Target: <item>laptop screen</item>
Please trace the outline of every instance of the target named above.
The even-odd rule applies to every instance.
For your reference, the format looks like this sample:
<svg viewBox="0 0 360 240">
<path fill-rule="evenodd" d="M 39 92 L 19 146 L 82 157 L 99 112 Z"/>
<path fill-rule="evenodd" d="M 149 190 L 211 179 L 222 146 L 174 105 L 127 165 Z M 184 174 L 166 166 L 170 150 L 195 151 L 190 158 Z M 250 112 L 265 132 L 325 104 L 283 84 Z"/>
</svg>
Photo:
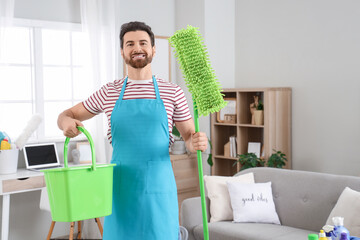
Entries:
<svg viewBox="0 0 360 240">
<path fill-rule="evenodd" d="M 60 165 L 60 163 L 58 157 L 55 143 L 47 143 L 45 144 L 41 144 L 27 145 L 23 148 L 26 166 L 27 169 L 31 169 L 42 168 L 51 167 Z"/>
</svg>

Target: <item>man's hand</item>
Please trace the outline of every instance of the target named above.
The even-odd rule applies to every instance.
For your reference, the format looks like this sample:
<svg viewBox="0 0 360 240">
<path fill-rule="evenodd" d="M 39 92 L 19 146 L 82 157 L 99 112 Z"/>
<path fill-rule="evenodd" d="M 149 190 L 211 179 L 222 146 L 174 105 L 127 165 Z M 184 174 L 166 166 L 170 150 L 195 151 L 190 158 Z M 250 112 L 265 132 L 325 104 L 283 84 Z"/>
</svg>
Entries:
<svg viewBox="0 0 360 240">
<path fill-rule="evenodd" d="M 203 132 L 192 133 L 192 144 L 193 148 L 195 151 L 199 150 L 203 152 L 207 149 L 208 145 L 208 139 L 205 133 Z"/>
<path fill-rule="evenodd" d="M 87 111 L 82 104 L 83 103 L 78 103 L 78 104 L 66 110 L 59 115 L 57 123 L 58 123 L 58 127 L 62 130 L 63 130 L 63 134 L 67 137 L 71 138 L 75 137 L 81 133 L 77 128 L 77 126 L 83 126 L 82 121 L 92 118 L 94 115 Z"/>
<path fill-rule="evenodd" d="M 78 136 L 78 135 L 82 133 L 77 129 L 77 126 L 83 126 L 83 124 L 79 120 L 68 117 L 67 117 L 63 119 L 62 124 L 62 128 L 64 136 L 71 138 Z"/>
<path fill-rule="evenodd" d="M 193 120 L 191 119 L 185 121 L 179 122 L 175 122 L 175 125 L 177 129 L 178 129 L 186 144 L 186 148 L 191 152 L 193 153 L 197 151 L 197 150 L 201 150 L 203 152 L 207 149 L 208 139 L 205 133 L 203 132 L 199 132 L 195 133 L 195 129 Z"/>
</svg>

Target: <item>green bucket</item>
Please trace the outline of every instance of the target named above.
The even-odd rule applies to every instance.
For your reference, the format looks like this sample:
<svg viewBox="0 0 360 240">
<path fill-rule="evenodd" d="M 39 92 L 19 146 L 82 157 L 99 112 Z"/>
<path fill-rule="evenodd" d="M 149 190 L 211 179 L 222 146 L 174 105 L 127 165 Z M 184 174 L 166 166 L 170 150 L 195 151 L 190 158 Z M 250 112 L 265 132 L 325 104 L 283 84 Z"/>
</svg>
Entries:
<svg viewBox="0 0 360 240">
<path fill-rule="evenodd" d="M 88 131 L 84 128 L 79 126 L 78 129 L 85 134 L 90 144 L 92 156 L 92 165 L 84 166 L 68 167 L 67 155 L 68 151 L 68 144 L 71 138 L 66 138 L 64 146 L 64 168 L 40 170 L 44 173 L 49 199 L 51 213 L 53 221 L 64 222 L 71 222 L 111 215 L 112 211 L 113 170 L 114 164 L 96 164 L 94 145 L 93 141 Z"/>
</svg>

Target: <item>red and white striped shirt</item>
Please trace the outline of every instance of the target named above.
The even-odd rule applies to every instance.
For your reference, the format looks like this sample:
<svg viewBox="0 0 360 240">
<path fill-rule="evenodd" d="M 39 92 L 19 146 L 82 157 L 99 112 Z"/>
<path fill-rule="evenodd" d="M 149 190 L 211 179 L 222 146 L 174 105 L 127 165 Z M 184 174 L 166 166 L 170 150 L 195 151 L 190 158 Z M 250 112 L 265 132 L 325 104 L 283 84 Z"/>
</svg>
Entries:
<svg viewBox="0 0 360 240">
<path fill-rule="evenodd" d="M 162 99 L 167 113 L 170 138 L 170 145 L 173 141 L 172 128 L 174 122 L 179 122 L 188 120 L 192 118 L 188 106 L 183 90 L 178 85 L 156 78 L 157 82 L 161 99 Z M 98 114 L 102 112 L 106 114 L 108 121 L 108 131 L 107 133 L 110 143 L 112 142 L 111 129 L 111 115 L 116 102 L 120 95 L 125 78 L 113 81 L 106 84 L 93 94 L 86 100 L 82 102 L 83 106 L 92 114 Z M 128 79 L 124 95 L 122 100 L 139 99 L 156 99 L 156 96 L 154 86 L 152 79 L 148 80 L 132 80 Z"/>
</svg>

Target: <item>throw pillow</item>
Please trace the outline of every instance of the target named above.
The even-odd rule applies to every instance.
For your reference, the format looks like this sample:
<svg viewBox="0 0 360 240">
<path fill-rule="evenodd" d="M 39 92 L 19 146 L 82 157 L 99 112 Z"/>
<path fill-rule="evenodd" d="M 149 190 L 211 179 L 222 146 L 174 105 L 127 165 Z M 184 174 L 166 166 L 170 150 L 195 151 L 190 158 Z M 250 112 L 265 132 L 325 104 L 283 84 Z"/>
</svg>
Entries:
<svg viewBox="0 0 360 240">
<path fill-rule="evenodd" d="M 227 182 L 229 192 L 231 201 L 231 205 L 233 210 L 234 222 L 248 222 L 265 223 L 269 223 L 280 224 L 278 216 L 276 212 L 275 205 L 273 200 L 271 182 L 263 183 L 246 184 L 242 183 Z"/>
<path fill-rule="evenodd" d="M 233 220 L 233 212 L 231 207 L 230 198 L 226 182 L 237 182 L 250 183 L 254 183 L 254 177 L 253 173 L 249 173 L 233 177 L 215 176 L 204 176 L 204 181 L 206 186 L 207 194 L 210 200 L 210 222 L 224 221 L 227 220 Z"/>
<path fill-rule="evenodd" d="M 353 190 L 347 186 L 341 194 L 336 204 L 332 210 L 327 220 L 326 224 L 333 225 L 332 218 L 335 217 L 344 217 L 344 227 L 349 230 L 351 236 L 360 236 L 360 220 L 359 216 L 360 208 L 360 192 Z"/>
</svg>

